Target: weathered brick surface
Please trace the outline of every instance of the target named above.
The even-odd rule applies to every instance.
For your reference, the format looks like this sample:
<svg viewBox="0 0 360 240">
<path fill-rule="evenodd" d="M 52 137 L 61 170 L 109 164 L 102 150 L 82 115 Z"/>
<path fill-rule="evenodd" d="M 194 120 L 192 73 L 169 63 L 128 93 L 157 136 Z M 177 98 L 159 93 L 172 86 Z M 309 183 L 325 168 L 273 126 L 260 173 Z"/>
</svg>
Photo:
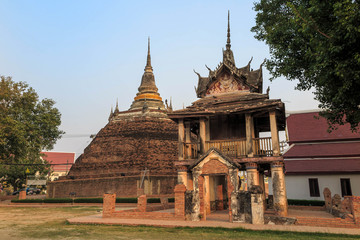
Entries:
<svg viewBox="0 0 360 240">
<path fill-rule="evenodd" d="M 26 191 L 20 191 L 19 194 L 19 200 L 23 200 L 26 199 Z"/>
<path fill-rule="evenodd" d="M 185 217 L 185 195 L 186 189 L 185 185 L 181 184 L 179 184 L 175 186 L 175 191 L 174 189 L 175 195 L 175 216 L 183 219 L 184 221 Z"/>
<path fill-rule="evenodd" d="M 142 176 L 138 174 L 138 176 L 125 177 L 99 178 L 79 179 L 60 181 L 55 181 L 48 184 L 48 188 L 47 192 L 49 197 L 69 197 L 70 192 L 75 192 L 77 197 L 101 197 L 104 193 L 109 192 L 116 193 L 118 197 L 135 197 L 139 196 L 137 190 L 137 181 L 140 181 Z M 177 176 L 153 176 L 149 178 L 153 181 L 153 193 L 157 193 L 158 184 L 160 181 L 160 194 L 173 194 L 174 187 L 177 180 Z"/>
<path fill-rule="evenodd" d="M 200 211 L 201 221 L 205 221 L 206 219 L 205 201 L 205 197 L 204 184 L 204 178 L 203 176 L 199 176 L 198 180 L 199 188 L 200 207 Z"/>
<path fill-rule="evenodd" d="M 352 196 L 351 199 L 351 205 L 352 213 L 354 217 L 355 223 L 358 225 L 360 225 L 360 197 L 358 196 Z"/>
<path fill-rule="evenodd" d="M 112 122 L 108 123 L 96 136 L 89 146 L 85 149 L 83 154 L 78 158 L 74 165 L 70 170 L 68 177 L 72 176 L 77 178 L 88 175 L 97 175 L 106 174 L 107 177 L 117 174 L 122 173 L 126 175 L 136 175 L 143 171 L 145 167 L 150 171 L 150 174 L 176 174 L 176 170 L 174 166 L 173 162 L 177 157 L 177 124 L 168 119 L 155 119 L 157 118 L 145 119 L 140 118 L 133 121 L 128 120 Z"/>
<path fill-rule="evenodd" d="M 78 196 L 86 197 L 97 196 L 101 196 L 105 193 L 107 188 L 117 193 L 119 197 L 126 196 L 137 196 L 137 189 L 136 180 L 130 177 L 137 177 L 137 181 L 141 178 L 143 171 L 147 169 L 147 176 L 152 177 L 162 177 L 160 189 L 160 194 L 168 194 L 172 193 L 176 182 L 177 173 L 173 161 L 177 159 L 178 137 L 177 125 L 172 120 L 164 118 L 148 118 L 136 118 L 109 122 L 96 136 L 71 168 L 66 178 L 59 181 L 52 182 L 48 185 L 49 197 L 68 197 L 69 192 L 76 192 Z M 158 188 L 156 181 L 153 181 L 153 192 L 157 192 Z M 163 179 L 168 177 L 168 181 Z"/>
<path fill-rule="evenodd" d="M 104 194 L 103 201 L 103 217 L 112 217 L 113 213 L 115 212 L 116 194 Z"/>
<path fill-rule="evenodd" d="M 202 169 L 202 174 L 219 174 L 223 173 L 224 174 L 228 174 L 228 167 L 219 161 L 217 160 L 211 160 L 204 164 L 204 165 Z"/>
<path fill-rule="evenodd" d="M 325 227 L 342 228 L 354 228 L 359 227 L 353 221 L 349 219 L 333 218 L 321 218 L 321 221 L 319 218 L 311 217 L 297 217 L 297 220 L 296 225 L 309 226 Z"/>
<path fill-rule="evenodd" d="M 222 185 L 218 185 L 217 188 L 217 192 L 216 209 L 222 211 L 220 210 L 224 210 L 223 195 L 223 187 Z"/>
<path fill-rule="evenodd" d="M 138 197 L 137 208 L 139 211 L 140 212 L 146 212 L 147 204 L 147 199 L 146 195 L 142 195 Z"/>
</svg>

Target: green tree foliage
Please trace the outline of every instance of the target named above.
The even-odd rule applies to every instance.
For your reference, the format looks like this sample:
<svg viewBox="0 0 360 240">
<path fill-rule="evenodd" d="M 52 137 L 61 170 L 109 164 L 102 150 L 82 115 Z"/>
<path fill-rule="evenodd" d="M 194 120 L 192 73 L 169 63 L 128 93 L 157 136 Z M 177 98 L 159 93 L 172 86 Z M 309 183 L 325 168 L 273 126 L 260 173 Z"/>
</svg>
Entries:
<svg viewBox="0 0 360 240">
<path fill-rule="evenodd" d="M 316 99 L 320 102 L 319 107 L 323 109 L 322 115 L 327 118 L 330 125 L 350 123 L 353 131 L 359 126 L 360 118 L 360 6 L 359 0 L 329 0 L 325 1 L 313 0 L 294 0 L 290 1 L 278 0 L 261 0 L 256 3 L 254 8 L 257 12 L 256 25 L 252 29 L 257 39 L 264 41 L 269 45 L 271 57 L 266 63 L 266 67 L 272 74 L 272 80 L 277 77 L 284 76 L 289 80 L 299 80 L 297 90 L 308 90 L 314 86 Z"/>
<path fill-rule="evenodd" d="M 49 165 L 44 165 L 45 161 L 40 158 L 42 150 L 50 150 L 61 136 L 63 132 L 58 129 L 61 122 L 60 118 L 61 114 L 54 106 L 55 102 L 50 99 L 40 100 L 36 92 L 24 82 L 15 82 L 9 77 L 1 76 L 0 87 L 0 178 L 3 177 L 16 189 L 25 183 L 26 175 L 33 175 L 37 172 L 45 176 L 50 170 Z"/>
</svg>

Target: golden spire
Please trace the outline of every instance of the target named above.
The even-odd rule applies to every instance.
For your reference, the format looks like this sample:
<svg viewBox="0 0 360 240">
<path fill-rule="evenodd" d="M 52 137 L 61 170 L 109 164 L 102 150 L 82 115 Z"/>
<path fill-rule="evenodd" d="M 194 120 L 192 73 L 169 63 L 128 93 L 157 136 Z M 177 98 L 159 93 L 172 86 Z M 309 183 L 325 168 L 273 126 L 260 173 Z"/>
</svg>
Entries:
<svg viewBox="0 0 360 240">
<path fill-rule="evenodd" d="M 153 73 L 153 69 L 151 65 L 150 44 L 150 37 L 148 37 L 148 48 L 146 66 L 145 65 L 144 73 L 142 77 L 141 83 L 138 89 L 138 93 L 137 93 L 131 106 L 130 105 L 130 110 L 138 109 L 142 109 L 144 105 L 148 108 L 151 109 L 158 109 L 165 110 L 164 105 L 161 98 L 155 83 L 155 78 Z"/>
</svg>

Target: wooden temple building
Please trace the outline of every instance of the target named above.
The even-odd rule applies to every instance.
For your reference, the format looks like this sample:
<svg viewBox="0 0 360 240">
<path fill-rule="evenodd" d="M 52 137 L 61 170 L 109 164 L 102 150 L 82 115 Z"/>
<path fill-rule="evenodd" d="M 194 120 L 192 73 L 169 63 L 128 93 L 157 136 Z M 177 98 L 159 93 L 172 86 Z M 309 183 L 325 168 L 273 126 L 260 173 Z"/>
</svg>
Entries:
<svg viewBox="0 0 360 240">
<path fill-rule="evenodd" d="M 177 125 L 167 117 L 167 113 L 172 107 L 166 108 L 156 86 L 151 61 L 149 42 L 146 65 L 138 91 L 128 111 L 119 111 L 118 106 L 110 114 L 108 124 L 100 130 L 71 168 L 67 175 L 59 178 L 59 180 L 48 183 L 48 197 L 101 197 L 108 192 L 116 193 L 118 197 L 138 197 L 138 189 L 142 189 L 145 194 L 149 195 L 172 194 L 176 183 L 177 175 L 174 163 L 177 153 Z"/>
<path fill-rule="evenodd" d="M 241 210 L 239 204 L 240 182 L 239 171 L 246 171 L 247 179 L 247 188 L 257 187 L 264 195 L 264 175 L 271 176 L 273 185 L 273 206 L 276 214 L 280 216 L 287 216 L 287 201 L 284 174 L 284 161 L 281 155 L 278 132 L 285 129 L 285 112 L 284 103 L 278 99 L 269 99 L 268 93 L 263 93 L 262 65 L 258 70 L 253 71 L 250 67 L 251 60 L 246 67 L 237 68 L 231 48 L 229 18 L 228 20 L 227 41 L 222 60 L 216 69 L 212 70 L 208 68 L 209 72 L 207 77 L 203 77 L 198 74 L 198 84 L 196 92 L 199 99 L 186 108 L 171 112 L 167 115 L 178 124 L 178 159 L 174 162 L 178 172 L 178 183 L 185 185 L 187 191 L 192 191 L 192 220 L 206 219 L 206 215 L 215 210 L 229 209 L 230 221 L 235 221 Z M 271 132 L 271 137 L 260 137 L 266 132 Z"/>
</svg>

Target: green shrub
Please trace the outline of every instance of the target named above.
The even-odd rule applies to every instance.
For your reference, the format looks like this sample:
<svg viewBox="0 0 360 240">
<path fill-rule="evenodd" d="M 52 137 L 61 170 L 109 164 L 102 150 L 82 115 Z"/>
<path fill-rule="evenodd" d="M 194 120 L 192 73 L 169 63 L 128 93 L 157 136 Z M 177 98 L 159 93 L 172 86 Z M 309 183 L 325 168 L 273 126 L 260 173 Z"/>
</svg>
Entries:
<svg viewBox="0 0 360 240">
<path fill-rule="evenodd" d="M 46 198 L 45 200 L 44 198 L 44 203 L 71 203 L 74 201 L 70 198 Z"/>
<path fill-rule="evenodd" d="M 103 203 L 103 198 L 76 198 L 75 200 L 74 198 L 74 203 Z"/>
<path fill-rule="evenodd" d="M 160 198 L 148 198 L 147 201 L 147 203 L 160 203 Z"/>
<path fill-rule="evenodd" d="M 325 204 L 325 202 L 320 200 L 306 200 L 292 199 L 288 199 L 288 205 L 306 206 L 324 206 Z"/>
<path fill-rule="evenodd" d="M 137 198 L 116 198 L 116 203 L 137 203 Z"/>
<path fill-rule="evenodd" d="M 43 203 L 43 199 L 21 199 L 23 200 L 16 199 L 12 199 L 11 202 L 16 203 Z"/>
</svg>

